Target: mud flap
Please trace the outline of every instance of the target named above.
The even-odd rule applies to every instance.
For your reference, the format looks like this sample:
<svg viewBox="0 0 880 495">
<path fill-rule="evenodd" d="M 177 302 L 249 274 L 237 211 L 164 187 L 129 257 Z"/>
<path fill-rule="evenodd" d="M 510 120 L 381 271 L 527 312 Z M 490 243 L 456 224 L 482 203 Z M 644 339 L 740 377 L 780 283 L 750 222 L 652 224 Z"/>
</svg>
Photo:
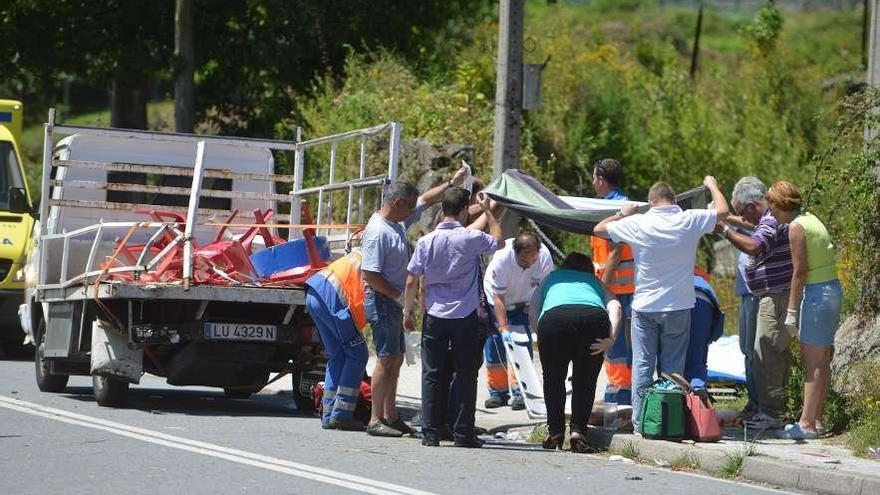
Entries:
<svg viewBox="0 0 880 495">
<path fill-rule="evenodd" d="M 113 376 L 134 383 L 139 383 L 143 368 L 143 350 L 130 344 L 128 337 L 115 328 L 108 322 L 96 319 L 93 323 L 92 330 L 91 363 L 91 374 L 96 375 Z"/>
</svg>

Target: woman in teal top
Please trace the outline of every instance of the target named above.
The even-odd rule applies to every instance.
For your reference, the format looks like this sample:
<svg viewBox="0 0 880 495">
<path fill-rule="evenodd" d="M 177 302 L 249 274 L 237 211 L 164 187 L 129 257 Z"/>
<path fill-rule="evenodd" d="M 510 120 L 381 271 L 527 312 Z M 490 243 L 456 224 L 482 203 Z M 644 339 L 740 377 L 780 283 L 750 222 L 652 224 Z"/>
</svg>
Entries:
<svg viewBox="0 0 880 495">
<path fill-rule="evenodd" d="M 824 412 L 824 405 L 830 383 L 832 348 L 840 317 L 842 298 L 841 287 L 836 275 L 836 259 L 834 246 L 825 226 L 813 214 L 800 212 L 802 202 L 800 194 L 795 185 L 786 181 L 778 181 L 768 191 L 767 197 L 773 214 L 780 224 L 788 222 L 793 272 L 785 326 L 793 335 L 799 333 L 803 366 L 805 375 L 803 409 L 799 421 L 786 426 L 783 434 L 786 438 L 799 439 L 817 438 L 822 428 L 820 422 Z"/>
<path fill-rule="evenodd" d="M 531 327 L 536 328 L 543 372 L 543 387 L 546 406 L 549 434 L 542 447 L 549 449 L 561 448 L 563 443 L 566 392 L 565 383 L 568 367 L 572 363 L 572 406 L 570 446 L 573 452 L 586 452 L 586 431 L 595 393 L 597 379 L 603 362 L 603 354 L 611 348 L 620 326 L 621 305 L 593 274 L 592 260 L 582 253 L 570 253 L 560 267 L 545 278 L 534 294 L 530 306 Z"/>
</svg>

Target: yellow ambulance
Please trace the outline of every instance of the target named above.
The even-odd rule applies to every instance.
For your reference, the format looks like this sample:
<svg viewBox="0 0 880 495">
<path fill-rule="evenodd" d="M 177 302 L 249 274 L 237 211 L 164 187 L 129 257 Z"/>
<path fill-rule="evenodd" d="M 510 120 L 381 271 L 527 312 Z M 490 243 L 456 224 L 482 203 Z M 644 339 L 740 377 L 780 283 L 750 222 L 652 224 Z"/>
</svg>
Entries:
<svg viewBox="0 0 880 495">
<path fill-rule="evenodd" d="M 19 147 L 22 131 L 23 106 L 20 101 L 0 99 L 0 351 L 16 352 L 22 347 L 25 337 L 19 322 L 18 307 L 22 303 L 25 284 L 24 267 L 26 257 L 32 246 L 32 235 L 35 219 L 35 212 L 27 184 Z"/>
</svg>

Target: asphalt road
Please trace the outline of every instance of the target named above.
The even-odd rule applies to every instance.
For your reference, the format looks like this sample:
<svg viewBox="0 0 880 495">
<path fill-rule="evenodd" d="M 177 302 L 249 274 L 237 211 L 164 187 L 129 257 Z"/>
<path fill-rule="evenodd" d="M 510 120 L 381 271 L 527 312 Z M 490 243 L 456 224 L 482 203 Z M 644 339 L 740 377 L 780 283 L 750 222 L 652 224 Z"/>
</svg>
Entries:
<svg viewBox="0 0 880 495">
<path fill-rule="evenodd" d="M 0 494 L 225 494 L 229 493 L 286 494 L 363 493 L 386 494 L 518 493 L 692 494 L 763 494 L 780 492 L 766 488 L 648 467 L 611 462 L 600 456 L 545 451 L 535 445 L 491 442 L 481 449 L 458 449 L 446 444 L 439 448 L 422 447 L 417 439 L 377 439 L 361 433 L 322 431 L 318 419 L 298 414 L 291 402 L 278 395 L 260 395 L 248 400 L 230 400 L 214 389 L 169 387 L 163 380 L 148 376 L 132 388 L 128 409 L 100 408 L 93 400 L 90 377 L 72 377 L 65 393 L 55 394 L 40 393 L 34 384 L 32 363 L 25 361 L 0 361 Z"/>
</svg>

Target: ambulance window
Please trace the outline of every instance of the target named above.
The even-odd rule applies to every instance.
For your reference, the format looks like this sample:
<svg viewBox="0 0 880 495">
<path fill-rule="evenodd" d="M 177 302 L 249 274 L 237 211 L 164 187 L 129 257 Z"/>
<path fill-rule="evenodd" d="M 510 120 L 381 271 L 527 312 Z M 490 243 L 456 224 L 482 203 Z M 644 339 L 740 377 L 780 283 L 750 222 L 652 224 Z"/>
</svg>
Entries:
<svg viewBox="0 0 880 495">
<path fill-rule="evenodd" d="M 8 209 L 8 192 L 11 187 L 23 188 L 24 184 L 14 147 L 8 142 L 0 142 L 0 209 Z"/>
</svg>

